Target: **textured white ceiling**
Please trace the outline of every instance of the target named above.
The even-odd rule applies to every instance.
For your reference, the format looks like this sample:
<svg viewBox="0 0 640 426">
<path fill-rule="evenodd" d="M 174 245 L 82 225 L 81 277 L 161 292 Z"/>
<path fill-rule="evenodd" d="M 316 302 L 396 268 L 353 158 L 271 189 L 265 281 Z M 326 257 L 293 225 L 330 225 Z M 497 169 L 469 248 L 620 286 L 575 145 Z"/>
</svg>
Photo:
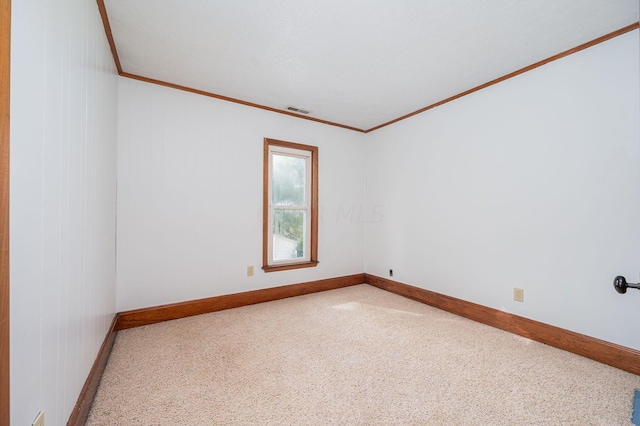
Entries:
<svg viewBox="0 0 640 426">
<path fill-rule="evenodd" d="M 118 54 L 124 72 L 188 87 L 278 109 L 291 105 L 311 111 L 312 117 L 362 129 L 369 129 L 634 23 L 639 19 L 639 0 L 251 0 L 104 0 Z"/>
</svg>

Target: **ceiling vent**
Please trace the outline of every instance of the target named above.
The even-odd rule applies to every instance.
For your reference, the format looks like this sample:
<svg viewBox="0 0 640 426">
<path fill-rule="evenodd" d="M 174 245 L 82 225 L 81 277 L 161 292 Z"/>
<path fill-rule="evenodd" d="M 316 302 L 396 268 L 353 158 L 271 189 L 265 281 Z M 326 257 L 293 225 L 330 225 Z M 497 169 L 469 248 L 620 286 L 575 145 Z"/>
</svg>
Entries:
<svg viewBox="0 0 640 426">
<path fill-rule="evenodd" d="M 302 109 L 292 106 L 288 106 L 287 105 L 286 110 L 294 112 L 301 114 L 305 114 L 306 115 L 310 113 L 310 111 Z"/>
</svg>

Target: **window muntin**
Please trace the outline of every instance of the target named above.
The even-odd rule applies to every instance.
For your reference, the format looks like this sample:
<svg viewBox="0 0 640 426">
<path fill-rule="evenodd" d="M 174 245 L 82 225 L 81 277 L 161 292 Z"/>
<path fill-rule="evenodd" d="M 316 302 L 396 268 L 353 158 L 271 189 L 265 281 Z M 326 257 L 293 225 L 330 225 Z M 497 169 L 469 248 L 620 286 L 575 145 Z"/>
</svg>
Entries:
<svg viewBox="0 0 640 426">
<path fill-rule="evenodd" d="M 265 139 L 264 165 L 265 169 L 263 229 L 263 269 L 267 272 L 278 270 L 317 266 L 317 147 L 269 139 Z"/>
</svg>

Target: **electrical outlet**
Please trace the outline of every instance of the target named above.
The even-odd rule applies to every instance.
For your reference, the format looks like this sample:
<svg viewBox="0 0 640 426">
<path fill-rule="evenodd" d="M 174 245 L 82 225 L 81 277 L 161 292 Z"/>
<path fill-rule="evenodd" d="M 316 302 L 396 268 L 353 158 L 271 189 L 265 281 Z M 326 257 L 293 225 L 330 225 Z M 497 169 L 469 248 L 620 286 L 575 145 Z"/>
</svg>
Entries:
<svg viewBox="0 0 640 426">
<path fill-rule="evenodd" d="M 524 289 L 514 288 L 514 300 L 519 302 L 523 302 L 524 296 Z"/>
<path fill-rule="evenodd" d="M 253 276 L 254 274 L 254 267 L 252 266 L 248 266 L 247 269 L 247 276 Z"/>
<path fill-rule="evenodd" d="M 32 426 L 44 426 L 44 411 L 41 411 L 36 418 L 32 424 Z"/>
<path fill-rule="evenodd" d="M 392 277 L 393 277 L 393 270 L 391 269 L 389 269 L 389 276 Z"/>
</svg>

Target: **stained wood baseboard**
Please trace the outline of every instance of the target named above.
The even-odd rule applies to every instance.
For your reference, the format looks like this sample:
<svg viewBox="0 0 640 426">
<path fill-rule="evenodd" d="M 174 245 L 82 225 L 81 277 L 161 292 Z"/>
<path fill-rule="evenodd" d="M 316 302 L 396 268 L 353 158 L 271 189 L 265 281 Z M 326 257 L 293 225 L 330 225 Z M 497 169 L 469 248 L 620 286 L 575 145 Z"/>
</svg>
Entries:
<svg viewBox="0 0 640 426">
<path fill-rule="evenodd" d="M 353 275 L 264 289 L 196 300 L 128 311 L 119 313 L 117 319 L 116 330 L 120 330 L 147 325 L 170 320 L 208 313 L 265 302 L 345 287 L 365 283 L 365 273 Z"/>
<path fill-rule="evenodd" d="M 99 384 L 113 346 L 116 335 L 116 331 L 117 314 L 113 319 L 105 338 L 78 398 L 78 399 L 66 425 L 69 426 L 84 426 L 88 417 L 90 409 L 97 391 Z"/>
<path fill-rule="evenodd" d="M 640 351 L 601 340 L 564 329 L 505 312 L 466 301 L 370 274 L 365 274 L 365 283 L 385 290 L 418 301 L 469 319 L 525 337 L 614 367 L 640 376 Z"/>
<path fill-rule="evenodd" d="M 640 351 L 601 340 L 564 329 L 466 301 L 402 283 L 368 274 L 356 274 L 347 276 L 220 296 L 123 312 L 116 315 L 109 329 L 67 424 L 67 426 L 81 426 L 85 424 L 118 330 L 126 329 L 196 315 L 335 289 L 366 283 L 379 288 L 494 327 L 574 353 L 634 374 L 640 375 Z"/>
<path fill-rule="evenodd" d="M 66 426 L 83 426 L 86 422 L 92 404 L 114 343 L 117 331 L 149 324 L 222 310 L 297 296 L 365 283 L 365 273 L 302 283 L 215 297 L 118 313 L 114 317 L 94 363 L 91 369 L 68 421 Z"/>
</svg>

